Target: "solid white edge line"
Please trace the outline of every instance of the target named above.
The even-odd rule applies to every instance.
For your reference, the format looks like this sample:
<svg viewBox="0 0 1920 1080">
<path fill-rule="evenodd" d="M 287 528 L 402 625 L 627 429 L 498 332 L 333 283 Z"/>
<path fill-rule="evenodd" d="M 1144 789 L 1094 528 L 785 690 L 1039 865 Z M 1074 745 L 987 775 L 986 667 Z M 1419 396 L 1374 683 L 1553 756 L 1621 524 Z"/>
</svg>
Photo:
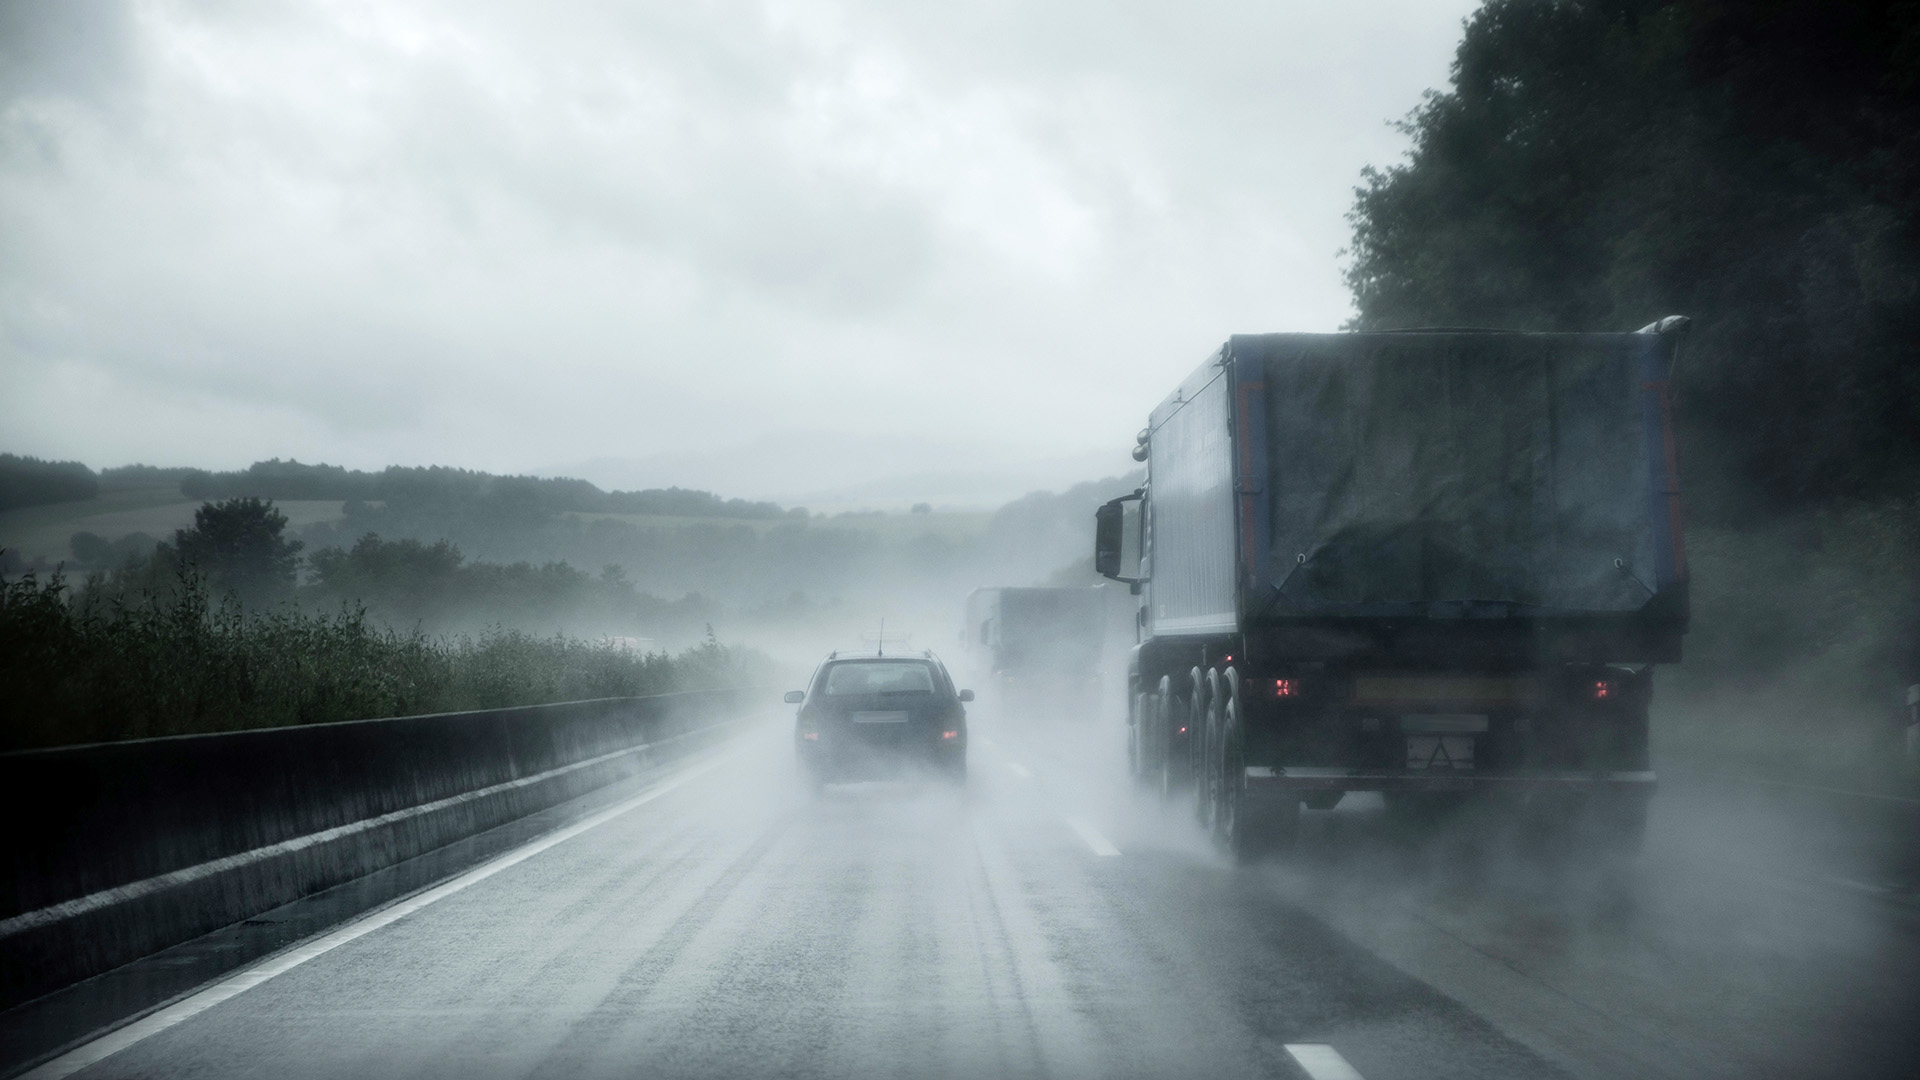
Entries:
<svg viewBox="0 0 1920 1080">
<path fill-rule="evenodd" d="M 1033 773 L 1025 766 L 1017 762 L 1007 762 L 1007 768 L 1020 778 L 1029 780 L 1033 778 Z"/>
<path fill-rule="evenodd" d="M 1097 857 L 1115 857 L 1120 855 L 1120 851 L 1106 838 L 1083 819 L 1069 816 L 1065 821 L 1093 851 Z"/>
<path fill-rule="evenodd" d="M 1364 1080 L 1360 1073 L 1351 1066 L 1330 1044 L 1285 1044 L 1285 1048 L 1299 1066 L 1314 1080 Z"/>
<path fill-rule="evenodd" d="M 738 750 L 690 768 L 634 797 L 531 842 L 391 906 L 372 912 L 339 928 L 236 973 L 142 1019 L 83 1044 L 24 1073 L 19 1080 L 61 1080 L 295 968 L 323 954 L 380 929 L 581 834 L 663 796 L 723 763 Z"/>
</svg>

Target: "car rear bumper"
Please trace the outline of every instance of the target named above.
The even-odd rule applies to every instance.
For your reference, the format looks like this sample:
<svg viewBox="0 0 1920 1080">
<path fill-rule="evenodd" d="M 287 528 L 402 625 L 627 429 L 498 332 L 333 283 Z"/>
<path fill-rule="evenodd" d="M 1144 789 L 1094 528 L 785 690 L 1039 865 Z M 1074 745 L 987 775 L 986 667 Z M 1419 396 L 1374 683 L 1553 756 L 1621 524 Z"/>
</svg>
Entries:
<svg viewBox="0 0 1920 1080">
<path fill-rule="evenodd" d="M 924 740 L 874 744 L 854 739 L 824 740 L 816 741 L 796 740 L 797 755 L 802 764 L 821 776 L 842 777 L 880 777 L 892 775 L 917 767 L 945 766 L 966 759 L 965 739 L 939 742 Z"/>
</svg>

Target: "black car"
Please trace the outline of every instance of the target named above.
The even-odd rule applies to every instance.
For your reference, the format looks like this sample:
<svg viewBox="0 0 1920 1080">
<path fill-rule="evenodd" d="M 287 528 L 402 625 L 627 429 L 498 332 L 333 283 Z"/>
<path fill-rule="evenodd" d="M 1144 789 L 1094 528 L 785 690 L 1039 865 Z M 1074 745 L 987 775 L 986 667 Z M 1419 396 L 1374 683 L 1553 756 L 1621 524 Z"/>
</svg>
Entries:
<svg viewBox="0 0 1920 1080">
<path fill-rule="evenodd" d="M 967 731 L 964 703 L 974 700 L 972 690 L 957 690 L 944 665 L 929 652 L 914 656 L 850 655 L 835 652 L 817 668 L 806 691 L 791 691 L 784 700 L 801 705 L 796 717 L 795 744 L 801 767 L 816 790 L 828 783 L 894 777 L 915 766 L 928 767 L 954 782 L 965 782 Z"/>
</svg>

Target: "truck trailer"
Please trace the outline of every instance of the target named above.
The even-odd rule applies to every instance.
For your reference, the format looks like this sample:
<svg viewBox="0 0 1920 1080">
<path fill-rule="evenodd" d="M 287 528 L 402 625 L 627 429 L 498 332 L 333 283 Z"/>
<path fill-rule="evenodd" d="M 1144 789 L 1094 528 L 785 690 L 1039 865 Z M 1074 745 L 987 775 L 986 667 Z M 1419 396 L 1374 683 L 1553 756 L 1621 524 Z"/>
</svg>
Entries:
<svg viewBox="0 0 1920 1080">
<path fill-rule="evenodd" d="M 1129 760 L 1136 779 L 1191 802 L 1200 822 L 1238 858 L 1252 858 L 1293 843 L 1303 808 L 1330 809 L 1349 791 L 1382 791 L 1391 807 L 1419 814 L 1468 799 L 1559 824 L 1617 851 L 1637 850 L 1655 782 L 1647 750 L 1653 665 L 1678 661 L 1688 618 L 1688 584 L 1668 383 L 1688 321 L 1675 315 L 1632 333 L 1544 333 L 1461 329 L 1233 336 L 1154 409 L 1133 453 L 1149 467 L 1144 487 L 1097 510 L 1095 567 L 1137 595 L 1136 644 L 1128 660 Z"/>
</svg>

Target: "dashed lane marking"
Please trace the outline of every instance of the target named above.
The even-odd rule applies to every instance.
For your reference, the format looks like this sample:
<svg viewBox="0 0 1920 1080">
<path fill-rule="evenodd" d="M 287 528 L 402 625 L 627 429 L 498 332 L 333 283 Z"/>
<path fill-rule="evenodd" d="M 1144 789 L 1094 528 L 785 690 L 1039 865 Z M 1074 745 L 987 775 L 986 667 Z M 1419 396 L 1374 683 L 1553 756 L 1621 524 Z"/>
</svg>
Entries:
<svg viewBox="0 0 1920 1080">
<path fill-rule="evenodd" d="M 172 1005 L 49 1060 L 24 1074 L 21 1080 L 60 1080 L 179 1024 L 330 951 L 391 924 L 581 834 L 663 796 L 737 756 L 737 749 L 691 768 L 638 795 L 508 853 L 408 899 L 375 912 L 213 984 Z"/>
<path fill-rule="evenodd" d="M 1285 1049 L 1312 1080 L 1364 1080 L 1360 1073 L 1351 1066 L 1332 1046 L 1325 1044 L 1286 1044 Z"/>
<path fill-rule="evenodd" d="M 1024 780 L 1031 780 L 1033 776 L 1032 772 L 1023 765 L 1017 762 L 1007 762 L 1007 768 L 1018 777 Z"/>
<path fill-rule="evenodd" d="M 1097 857 L 1115 857 L 1120 855 L 1120 850 L 1082 818 L 1068 817 L 1065 821 L 1093 851 Z"/>
</svg>

